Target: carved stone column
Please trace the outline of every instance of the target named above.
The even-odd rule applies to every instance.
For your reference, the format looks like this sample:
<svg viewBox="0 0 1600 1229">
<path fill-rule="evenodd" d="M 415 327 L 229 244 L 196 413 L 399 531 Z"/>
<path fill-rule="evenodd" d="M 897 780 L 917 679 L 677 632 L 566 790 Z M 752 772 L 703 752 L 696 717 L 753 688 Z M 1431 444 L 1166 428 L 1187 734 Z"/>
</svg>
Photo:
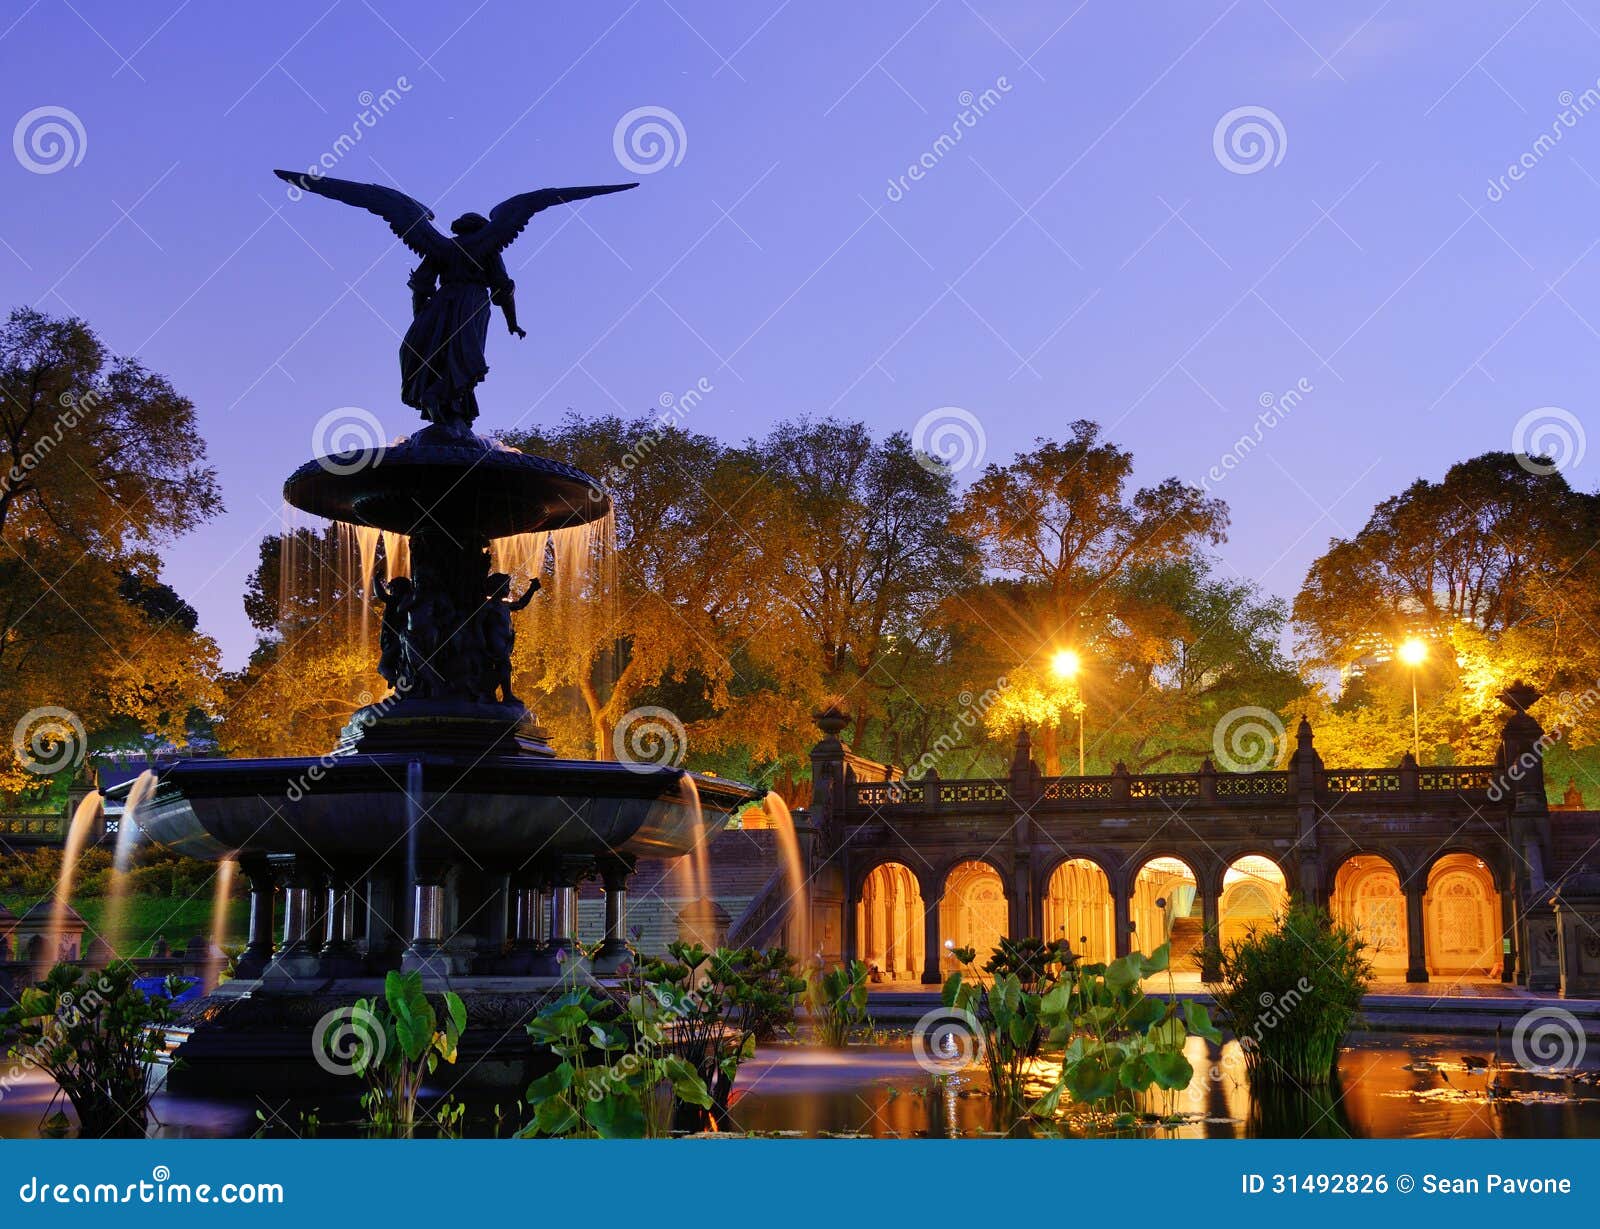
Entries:
<svg viewBox="0 0 1600 1229">
<path fill-rule="evenodd" d="M 627 883 L 632 870 L 631 862 L 617 861 L 604 863 L 600 869 L 605 895 L 605 930 L 603 942 L 591 963 L 592 970 L 598 974 L 612 973 L 619 966 L 629 960 L 631 955 L 626 936 L 626 905 Z"/>
<path fill-rule="evenodd" d="M 1429 979 L 1427 964 L 1425 930 L 1424 888 L 1421 883 L 1413 881 L 1405 885 L 1407 925 L 1408 959 L 1406 978 L 1407 983 L 1427 983 Z"/>
<path fill-rule="evenodd" d="M 940 931 L 940 898 L 936 896 L 924 896 L 924 957 L 921 984 L 940 985 L 944 980 L 941 965 L 943 949 Z"/>
<path fill-rule="evenodd" d="M 259 978 L 274 954 L 274 904 L 277 887 L 270 862 L 264 857 L 243 859 L 241 865 L 250 885 L 250 911 L 247 944 L 236 965 L 236 977 L 241 980 Z"/>
</svg>

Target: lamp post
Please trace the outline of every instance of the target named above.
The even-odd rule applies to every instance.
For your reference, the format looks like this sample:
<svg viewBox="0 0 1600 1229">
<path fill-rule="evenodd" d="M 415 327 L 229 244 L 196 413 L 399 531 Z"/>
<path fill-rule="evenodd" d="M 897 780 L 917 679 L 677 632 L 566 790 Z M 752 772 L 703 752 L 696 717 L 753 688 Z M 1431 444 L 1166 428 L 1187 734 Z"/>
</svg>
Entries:
<svg viewBox="0 0 1600 1229">
<path fill-rule="evenodd" d="M 1401 661 L 1410 668 L 1413 716 L 1413 757 L 1420 765 L 1420 739 L 1418 709 L 1417 668 L 1425 659 L 1427 654 L 1427 647 L 1424 641 L 1415 637 L 1410 637 L 1399 646 L 1398 655 Z"/>
<path fill-rule="evenodd" d="M 1052 671 L 1058 678 L 1076 680 L 1081 671 L 1081 658 L 1075 650 L 1063 649 L 1054 654 L 1051 664 Z M 1078 691 L 1078 775 L 1082 778 L 1085 774 L 1084 719 L 1084 705 L 1081 686 Z"/>
</svg>

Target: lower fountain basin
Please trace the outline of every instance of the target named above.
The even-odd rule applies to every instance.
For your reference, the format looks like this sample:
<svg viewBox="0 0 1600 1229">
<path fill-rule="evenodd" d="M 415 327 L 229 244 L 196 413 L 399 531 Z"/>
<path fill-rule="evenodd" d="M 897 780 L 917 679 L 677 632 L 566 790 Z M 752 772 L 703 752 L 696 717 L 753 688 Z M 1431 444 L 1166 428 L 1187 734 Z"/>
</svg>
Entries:
<svg viewBox="0 0 1600 1229">
<path fill-rule="evenodd" d="M 528 859 L 609 853 L 656 858 L 680 857 L 721 829 L 741 807 L 760 798 L 765 790 L 672 768 L 515 756 L 468 757 L 436 754 L 349 754 L 337 756 L 243 760 L 191 759 L 156 764 L 154 793 L 139 803 L 136 821 L 143 837 L 185 855 L 212 861 L 244 855 L 313 854 L 316 859 L 357 867 L 406 855 L 519 870 Z M 420 815 L 413 828 L 407 782 L 410 764 L 420 765 Z M 131 782 L 108 791 L 109 796 L 126 798 Z"/>
</svg>

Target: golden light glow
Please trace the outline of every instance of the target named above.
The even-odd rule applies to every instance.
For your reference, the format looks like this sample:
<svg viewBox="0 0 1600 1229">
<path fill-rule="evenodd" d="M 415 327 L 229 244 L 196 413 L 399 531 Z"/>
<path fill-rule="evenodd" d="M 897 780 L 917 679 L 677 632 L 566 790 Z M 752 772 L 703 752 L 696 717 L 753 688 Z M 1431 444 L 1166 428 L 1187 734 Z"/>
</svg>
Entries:
<svg viewBox="0 0 1600 1229">
<path fill-rule="evenodd" d="M 1063 649 L 1054 654 L 1051 664 L 1052 672 L 1059 678 L 1073 678 L 1077 676 L 1080 670 L 1081 662 L 1079 655 L 1076 651 L 1069 649 Z"/>
<path fill-rule="evenodd" d="M 1412 636 L 1406 640 L 1399 646 L 1398 653 L 1399 659 L 1405 664 L 1413 667 L 1419 665 L 1427 657 L 1427 647 L 1424 641 Z"/>
</svg>

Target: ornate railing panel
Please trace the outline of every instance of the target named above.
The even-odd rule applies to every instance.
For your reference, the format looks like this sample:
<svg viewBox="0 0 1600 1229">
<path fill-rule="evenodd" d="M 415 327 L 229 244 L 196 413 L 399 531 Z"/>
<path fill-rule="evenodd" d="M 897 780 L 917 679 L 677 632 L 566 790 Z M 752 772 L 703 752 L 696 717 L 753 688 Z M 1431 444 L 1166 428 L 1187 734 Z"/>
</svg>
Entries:
<svg viewBox="0 0 1600 1229">
<path fill-rule="evenodd" d="M 1325 776 L 1325 787 L 1329 793 L 1342 794 L 1399 793 L 1401 786 L 1399 769 L 1342 769 L 1326 771 Z"/>
<path fill-rule="evenodd" d="M 1093 801 L 1110 800 L 1114 798 L 1112 783 L 1108 778 L 1086 778 L 1055 778 L 1047 780 L 1044 784 L 1041 796 L 1044 800 L 1061 801 Z"/>
<path fill-rule="evenodd" d="M 1422 768 L 1418 770 L 1418 786 L 1421 791 L 1467 793 L 1488 791 L 1495 782 L 1495 769 L 1486 766 Z"/>
<path fill-rule="evenodd" d="M 940 804 L 959 805 L 1004 803 L 1009 797 L 1009 790 L 1005 783 L 992 780 L 959 780 L 940 783 L 938 793 Z"/>
<path fill-rule="evenodd" d="M 1215 793 L 1218 798 L 1241 798 L 1284 797 L 1290 793 L 1290 775 L 1285 772 L 1258 772 L 1260 773 L 1220 774 L 1215 777 Z"/>
</svg>

